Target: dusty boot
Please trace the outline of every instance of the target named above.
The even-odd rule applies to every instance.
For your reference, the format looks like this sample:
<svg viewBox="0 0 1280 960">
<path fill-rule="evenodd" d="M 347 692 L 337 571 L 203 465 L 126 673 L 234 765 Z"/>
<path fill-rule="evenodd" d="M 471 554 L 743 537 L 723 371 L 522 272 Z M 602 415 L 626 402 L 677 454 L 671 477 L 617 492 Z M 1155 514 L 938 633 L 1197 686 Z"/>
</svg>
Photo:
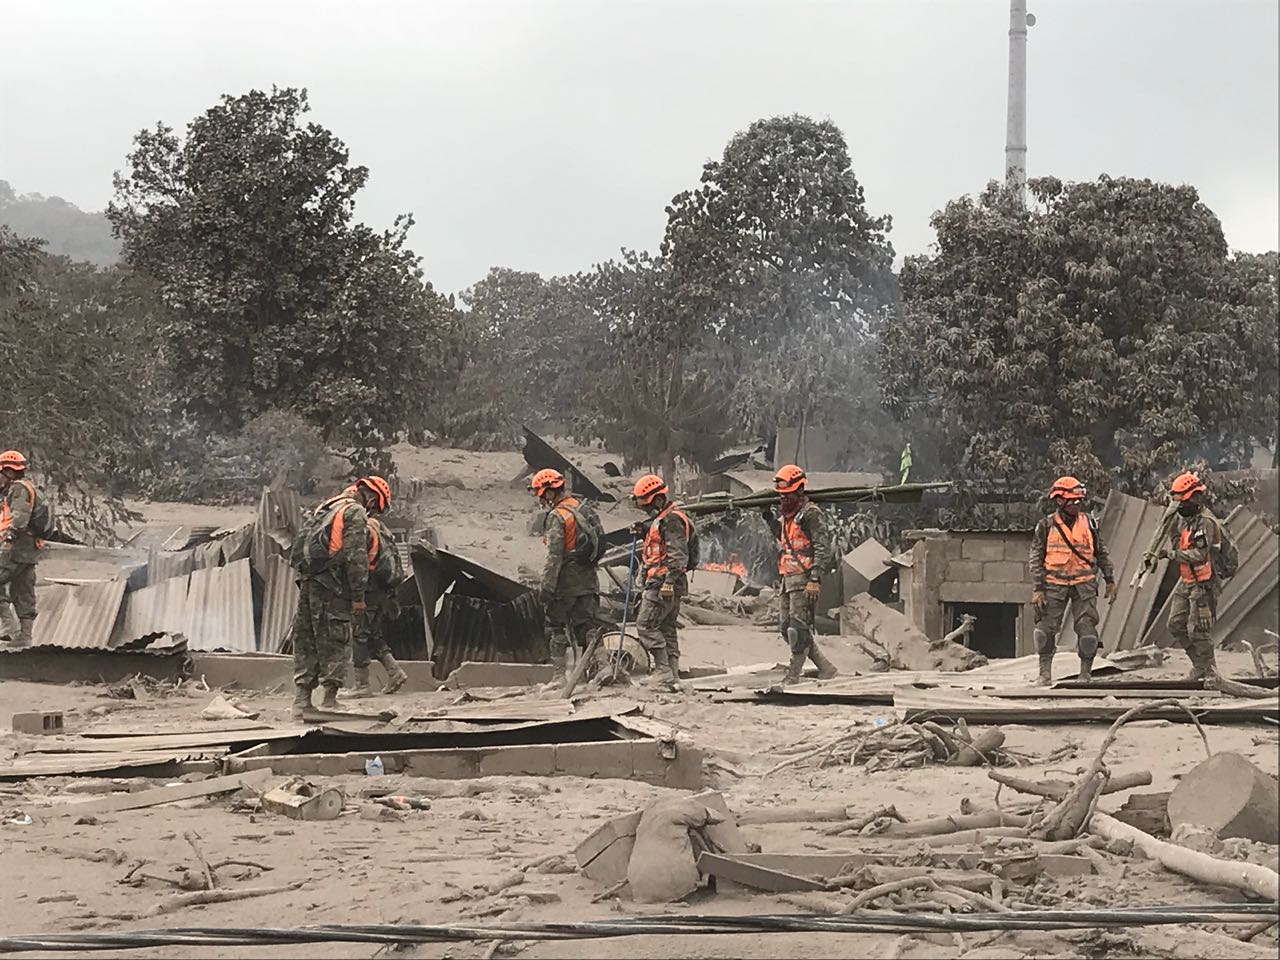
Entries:
<svg viewBox="0 0 1280 960">
<path fill-rule="evenodd" d="M 352 689 L 346 696 L 347 699 L 368 698 L 372 696 L 369 679 L 369 665 L 359 666 L 354 667 L 355 684 Z"/>
<path fill-rule="evenodd" d="M 678 654 L 672 656 L 669 652 L 668 659 L 671 677 L 673 682 L 678 684 L 680 680 L 680 658 Z"/>
<path fill-rule="evenodd" d="M 1052 686 L 1052 671 L 1053 653 L 1039 655 L 1039 673 L 1036 681 L 1036 685 L 1046 687 Z"/>
<path fill-rule="evenodd" d="M 16 646 L 30 646 L 33 641 L 33 618 L 21 618 L 19 621 L 19 631 L 17 639 L 12 644 Z M 1212 659 L 1212 651 L 1210 651 L 1210 659 Z"/>
<path fill-rule="evenodd" d="M 20 633 L 20 623 L 12 606 L 5 598 L 0 598 L 0 640 L 16 641 Z"/>
<path fill-rule="evenodd" d="M 318 709 L 324 710 L 337 711 L 341 709 L 338 702 L 337 697 L 338 686 L 327 684 L 324 687 L 324 693 Z"/>
<path fill-rule="evenodd" d="M 379 659 L 387 671 L 388 678 L 382 692 L 386 694 L 394 693 L 404 685 L 409 678 L 407 673 L 397 662 L 391 652 L 387 651 L 382 654 Z"/>
<path fill-rule="evenodd" d="M 822 680 L 831 679 L 838 675 L 838 669 L 829 661 L 815 642 L 810 646 L 808 657 L 818 669 L 818 679 Z"/>
<path fill-rule="evenodd" d="M 1196 682 L 1209 682 L 1216 678 L 1217 674 L 1216 661 L 1214 650 L 1211 644 L 1205 641 L 1193 641 L 1186 649 L 1187 654 L 1192 664 L 1192 669 L 1185 679 Z"/>
<path fill-rule="evenodd" d="M 304 718 L 304 711 L 312 707 L 311 689 L 303 686 L 297 686 L 292 707 L 292 717 L 296 720 L 300 720 Z"/>
<path fill-rule="evenodd" d="M 798 653 L 792 653 L 790 659 L 783 681 L 784 684 L 794 684 L 799 682 L 802 670 L 807 657 L 806 653 L 802 651 Z"/>
<path fill-rule="evenodd" d="M 567 654 L 558 656 L 553 654 L 550 661 L 553 668 L 553 674 L 551 679 L 540 687 L 543 692 L 556 691 L 562 688 L 567 678 Z"/>
<path fill-rule="evenodd" d="M 649 651 L 651 663 L 650 681 L 660 690 L 670 690 L 672 686 L 671 675 L 671 665 L 668 653 L 665 646 L 661 646 Z"/>
<path fill-rule="evenodd" d="M 1090 682 L 1092 679 L 1092 671 L 1093 657 L 1088 658 L 1081 658 L 1079 671 L 1077 679 L 1082 682 Z"/>
</svg>

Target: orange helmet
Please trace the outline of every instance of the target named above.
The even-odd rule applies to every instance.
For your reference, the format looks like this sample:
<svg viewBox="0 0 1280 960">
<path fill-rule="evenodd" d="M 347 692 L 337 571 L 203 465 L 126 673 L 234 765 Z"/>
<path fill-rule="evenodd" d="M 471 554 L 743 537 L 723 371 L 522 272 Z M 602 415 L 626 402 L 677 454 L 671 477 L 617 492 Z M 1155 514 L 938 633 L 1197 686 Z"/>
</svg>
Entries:
<svg viewBox="0 0 1280 960">
<path fill-rule="evenodd" d="M 563 489 L 565 485 L 565 478 L 559 471 L 552 469 L 543 469 L 535 473 L 530 482 L 529 488 L 534 497 L 541 497 L 548 489 Z"/>
<path fill-rule="evenodd" d="M 807 481 L 805 471 L 796 464 L 787 464 L 780 468 L 774 478 L 774 490 L 781 494 L 793 493 L 805 488 Z"/>
<path fill-rule="evenodd" d="M 388 482 L 380 476 L 372 475 L 358 479 L 355 487 L 366 489 L 373 493 L 377 499 L 379 512 L 385 512 L 391 502 L 392 494 Z"/>
<path fill-rule="evenodd" d="M 652 473 L 641 477 L 635 484 L 633 488 L 633 498 L 642 505 L 648 505 L 659 494 L 668 494 L 668 488 L 662 478 Z"/>
<path fill-rule="evenodd" d="M 8 468 L 20 473 L 25 471 L 28 466 L 28 461 L 18 450 L 7 450 L 0 454 L 0 469 Z"/>
<path fill-rule="evenodd" d="M 1174 479 L 1170 487 L 1170 495 L 1175 500 L 1184 502 L 1190 499 L 1195 493 L 1207 491 L 1207 487 L 1196 473 L 1187 471 L 1181 474 Z M 0 457 L 0 463 L 4 458 Z"/>
<path fill-rule="evenodd" d="M 1058 478 L 1053 484 L 1049 493 L 1049 498 L 1067 501 L 1085 500 L 1087 493 L 1085 486 L 1074 476 L 1067 475 Z"/>
</svg>

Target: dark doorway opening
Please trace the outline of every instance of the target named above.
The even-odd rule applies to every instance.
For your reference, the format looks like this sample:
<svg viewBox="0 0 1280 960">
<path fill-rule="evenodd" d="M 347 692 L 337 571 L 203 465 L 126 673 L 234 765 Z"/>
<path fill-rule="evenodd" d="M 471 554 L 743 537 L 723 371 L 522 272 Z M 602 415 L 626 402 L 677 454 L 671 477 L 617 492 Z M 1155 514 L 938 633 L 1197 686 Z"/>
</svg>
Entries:
<svg viewBox="0 0 1280 960">
<path fill-rule="evenodd" d="M 961 625 L 963 616 L 967 614 L 976 618 L 969 636 L 968 646 L 990 658 L 1011 658 L 1017 656 L 1018 616 L 1020 608 L 1018 604 L 951 602 L 945 604 L 945 629 L 949 632 Z"/>
</svg>

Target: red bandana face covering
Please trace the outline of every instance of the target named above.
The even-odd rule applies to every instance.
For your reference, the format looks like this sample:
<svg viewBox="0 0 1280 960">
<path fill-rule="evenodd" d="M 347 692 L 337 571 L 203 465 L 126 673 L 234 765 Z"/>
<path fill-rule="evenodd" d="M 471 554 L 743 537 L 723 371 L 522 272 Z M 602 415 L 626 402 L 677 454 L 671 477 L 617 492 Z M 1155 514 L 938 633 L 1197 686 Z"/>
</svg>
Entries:
<svg viewBox="0 0 1280 960">
<path fill-rule="evenodd" d="M 796 515 L 801 507 L 802 501 L 802 497 L 794 492 L 789 494 L 782 494 L 780 497 L 780 509 L 783 516 L 788 518 Z"/>
</svg>

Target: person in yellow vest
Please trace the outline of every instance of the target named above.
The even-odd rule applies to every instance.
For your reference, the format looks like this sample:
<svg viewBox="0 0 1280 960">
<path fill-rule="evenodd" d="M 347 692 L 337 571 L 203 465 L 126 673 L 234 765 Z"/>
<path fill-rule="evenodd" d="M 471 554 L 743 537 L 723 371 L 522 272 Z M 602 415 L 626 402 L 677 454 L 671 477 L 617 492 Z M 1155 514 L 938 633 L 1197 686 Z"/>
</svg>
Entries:
<svg viewBox="0 0 1280 960">
<path fill-rule="evenodd" d="M 552 664 L 557 672 L 552 682 L 557 686 L 563 683 L 568 663 L 568 649 L 572 641 L 577 655 L 583 655 L 589 646 L 589 639 L 599 624 L 599 583 L 597 562 L 604 530 L 593 507 L 567 492 L 565 476 L 555 469 L 542 469 L 533 475 L 529 490 L 547 509 L 544 521 L 544 542 L 548 550 L 539 586 Z"/>
<path fill-rule="evenodd" d="M 640 478 L 633 487 L 633 500 L 650 518 L 632 525 L 633 534 L 643 537 L 641 549 L 641 567 L 638 585 L 642 591 L 637 623 L 638 638 L 650 655 L 653 667 L 653 678 L 661 689 L 673 692 L 679 689 L 679 662 L 678 621 L 682 599 L 688 592 L 687 572 L 690 565 L 690 543 L 694 536 L 693 522 L 669 497 L 668 485 L 660 476 L 649 474 Z"/>
<path fill-rule="evenodd" d="M 1032 601 L 1035 614 L 1034 634 L 1039 658 L 1038 685 L 1052 685 L 1052 665 L 1058 634 L 1066 612 L 1070 607 L 1077 639 L 1077 649 L 1080 661 L 1079 679 L 1089 681 L 1098 646 L 1098 574 L 1102 574 L 1108 601 L 1114 599 L 1116 588 L 1113 564 L 1093 518 L 1082 509 L 1086 496 L 1085 486 L 1073 476 L 1064 476 L 1055 481 L 1049 495 L 1056 507 L 1055 512 L 1038 523 L 1032 537 L 1029 565 L 1033 588 Z"/>
<path fill-rule="evenodd" d="M 823 510 L 806 497 L 807 477 L 802 468 L 793 463 L 780 467 L 774 479 L 774 488 L 779 494 L 780 517 L 774 515 L 772 507 L 762 507 L 762 515 L 779 545 L 779 632 L 790 648 L 790 662 L 784 679 L 786 683 L 798 683 L 806 659 L 811 659 L 817 668 L 819 680 L 837 676 L 837 669 L 825 656 L 816 642 L 816 608 L 821 589 L 821 573 L 831 568 L 833 560 L 832 544 Z"/>
<path fill-rule="evenodd" d="M 1179 577 L 1172 594 L 1168 625 L 1173 642 L 1185 650 L 1193 666 L 1187 680 L 1213 679 L 1217 673 L 1215 653 L 1210 633 L 1216 617 L 1216 603 L 1221 590 L 1221 578 L 1214 564 L 1214 556 L 1223 546 L 1222 524 L 1206 507 L 1207 487 L 1196 473 L 1184 472 L 1171 483 L 1170 496 L 1178 504 L 1176 517 L 1170 529 L 1170 544 L 1159 552 L 1157 559 L 1170 559 L 1177 564 Z"/>
</svg>

